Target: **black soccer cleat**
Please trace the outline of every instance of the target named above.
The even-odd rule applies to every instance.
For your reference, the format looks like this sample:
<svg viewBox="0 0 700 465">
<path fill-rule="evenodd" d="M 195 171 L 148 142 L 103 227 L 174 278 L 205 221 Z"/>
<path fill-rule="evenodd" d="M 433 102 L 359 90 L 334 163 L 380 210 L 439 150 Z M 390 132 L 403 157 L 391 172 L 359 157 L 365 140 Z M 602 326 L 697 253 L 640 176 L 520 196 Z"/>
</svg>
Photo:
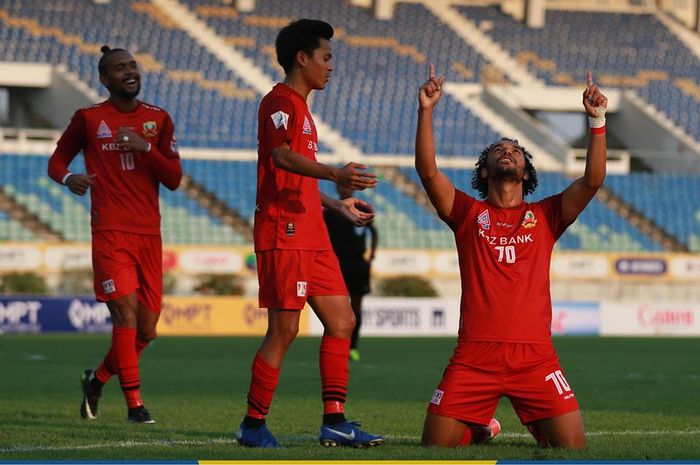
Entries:
<svg viewBox="0 0 700 465">
<path fill-rule="evenodd" d="M 142 406 L 128 410 L 128 422 L 136 424 L 156 424 L 155 420 L 151 416 L 148 410 L 142 404 Z"/>
<path fill-rule="evenodd" d="M 81 377 L 81 385 L 83 393 L 83 397 L 80 409 L 80 414 L 83 419 L 95 420 L 97 417 L 99 399 L 101 395 L 101 390 L 99 391 L 95 390 L 91 385 L 90 380 L 94 372 L 92 369 L 86 369 Z"/>
</svg>

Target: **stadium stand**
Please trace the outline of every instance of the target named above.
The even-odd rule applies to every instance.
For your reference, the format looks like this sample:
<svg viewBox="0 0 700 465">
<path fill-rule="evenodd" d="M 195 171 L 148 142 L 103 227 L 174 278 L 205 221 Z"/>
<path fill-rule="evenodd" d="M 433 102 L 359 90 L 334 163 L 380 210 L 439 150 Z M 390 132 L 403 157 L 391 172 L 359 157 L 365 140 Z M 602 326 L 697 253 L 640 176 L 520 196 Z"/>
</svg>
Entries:
<svg viewBox="0 0 700 465">
<path fill-rule="evenodd" d="M 700 74 L 700 62 L 653 14 L 641 14 L 548 10 L 546 14 L 546 27 L 542 29 L 531 29 L 494 6 L 462 6 L 455 6 L 464 16 L 473 21 L 483 30 L 533 73 L 551 85 L 568 85 L 576 83 L 575 76 L 582 76 L 588 68 L 595 70 L 599 83 L 605 86 L 633 89 L 696 139 L 700 140 L 699 112 L 700 90 L 697 79 Z"/>
<path fill-rule="evenodd" d="M 327 89 L 314 97 L 312 109 L 367 153 L 396 154 L 412 154 L 416 119 L 415 93 L 417 85 L 425 79 L 429 59 L 453 82 L 479 82 L 487 62 L 421 5 L 415 4 L 397 4 L 394 19 L 390 22 L 375 20 L 367 10 L 339 0 L 260 1 L 254 13 L 239 13 L 215 0 L 186 0 L 186 4 L 216 31 L 272 76 L 281 77 L 281 69 L 274 59 L 274 40 L 279 29 L 293 19 L 301 17 L 316 17 L 330 22 L 338 29 L 334 43 L 334 72 Z M 494 140 L 497 135 L 478 118 L 451 98 L 445 95 L 442 111 L 436 121 L 436 134 L 441 140 L 441 153 L 448 155 L 474 155 L 481 146 Z"/>
<path fill-rule="evenodd" d="M 278 29 L 292 19 L 304 16 L 326 18 L 338 28 L 334 48 L 335 71 L 327 90 L 315 95 L 311 103 L 314 112 L 368 154 L 412 154 L 416 119 L 415 87 L 425 79 L 428 58 L 454 83 L 479 84 L 492 65 L 419 3 L 397 3 L 392 21 L 376 21 L 367 10 L 343 0 L 259 0 L 253 13 L 241 13 L 217 0 L 179 0 L 215 31 L 273 78 L 282 77 L 274 58 L 274 40 Z M 256 145 L 257 107 L 260 96 L 156 7 L 147 1 L 122 0 L 119 8 L 87 1 L 61 0 L 0 0 L 0 61 L 63 63 L 93 89 L 101 90 L 95 67 L 101 43 L 120 45 L 136 51 L 144 73 L 143 99 L 167 108 L 174 118 L 182 147 L 255 150 Z M 530 30 L 494 7 L 458 6 L 459 10 L 549 85 L 569 84 L 589 66 L 599 71 L 601 84 L 634 89 L 698 139 L 700 135 L 698 61 L 653 15 L 547 11 L 547 26 L 542 30 Z M 89 241 L 88 199 L 74 196 L 45 177 L 46 156 L 0 155 L 0 172 L 4 190 L 69 241 Z M 382 246 L 393 248 L 452 248 L 452 232 L 432 213 L 387 181 L 374 190 L 360 194 L 375 205 Z M 558 243 L 559 249 L 601 251 L 656 251 L 662 248 L 631 224 L 596 200 Z M 657 205 L 670 205 L 666 210 L 639 203 L 648 192 L 638 185 L 662 182 L 654 174 L 610 179 L 612 189 L 695 251 L 700 250 L 699 212 L 688 201 L 692 194 L 676 198 L 658 190 Z M 163 233 L 165 242 L 240 244 L 246 240 L 198 205 L 184 192 L 162 190 Z M 185 173 L 251 222 L 255 205 L 255 163 L 251 161 L 183 160 Z M 435 123 L 440 155 L 472 156 L 499 137 L 493 129 L 447 94 Z M 562 190 L 570 181 L 560 173 L 542 173 L 538 198 Z M 31 241 L 31 233 L 5 215 L 0 217 L 0 237 Z M 446 169 L 457 185 L 468 186 L 472 170 Z M 697 191 L 697 179 L 687 176 L 688 193 Z M 419 183 L 413 169 L 404 168 L 404 175 Z M 617 188 L 623 178 L 634 187 Z M 663 180 L 685 186 L 685 180 Z"/>
<path fill-rule="evenodd" d="M 4 192 L 8 194 L 60 234 L 67 241 L 89 242 L 91 238 L 90 231 L 89 196 L 77 196 L 50 180 L 45 174 L 48 157 L 11 154 L 0 155 L 0 176 Z M 224 225 L 216 218 L 211 216 L 182 191 L 171 192 L 162 187 L 161 192 L 161 213 L 164 243 L 195 244 L 201 243 L 214 244 L 241 244 L 246 241 L 228 226 Z M 13 232 L 12 240 L 29 240 L 28 231 L 23 231 L 14 226 L 6 229 Z M 76 157 L 71 168 L 77 171 L 84 171 L 83 157 Z"/>
<path fill-rule="evenodd" d="M 186 160 L 182 162 L 183 170 L 197 182 L 213 193 L 230 207 L 252 223 L 255 210 L 255 203 L 257 180 L 257 162 L 213 160 Z"/>
<path fill-rule="evenodd" d="M 126 47 L 135 52 L 144 73 L 142 95 L 144 100 L 166 108 L 173 117 L 181 146 L 243 148 L 251 149 L 257 146 L 256 133 L 257 95 L 219 61 L 163 16 L 150 3 L 128 0 L 122 0 L 118 9 L 114 5 L 68 0 L 32 0 L 24 1 L 0 0 L 0 61 L 33 62 L 64 64 L 92 88 L 101 92 L 102 88 L 95 68 L 101 44 Z"/>
<path fill-rule="evenodd" d="M 5 211 L 0 210 L 0 241 L 31 241 L 35 239 L 34 234 L 16 221 L 10 218 Z"/>
<path fill-rule="evenodd" d="M 700 194 L 700 180 L 697 176 L 689 175 L 637 173 L 631 173 L 625 176 L 609 176 L 606 180 L 606 185 L 635 208 L 674 236 L 689 248 L 691 252 L 700 252 L 700 210 L 692 199 L 697 199 Z"/>
</svg>

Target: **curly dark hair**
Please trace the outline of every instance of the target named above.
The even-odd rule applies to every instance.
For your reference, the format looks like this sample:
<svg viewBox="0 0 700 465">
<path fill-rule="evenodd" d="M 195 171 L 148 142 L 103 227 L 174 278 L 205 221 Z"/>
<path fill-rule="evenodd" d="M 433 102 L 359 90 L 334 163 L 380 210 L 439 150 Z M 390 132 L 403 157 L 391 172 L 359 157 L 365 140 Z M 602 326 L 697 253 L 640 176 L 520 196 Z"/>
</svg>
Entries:
<svg viewBox="0 0 700 465">
<path fill-rule="evenodd" d="M 488 155 L 493 148 L 504 141 L 510 142 L 518 146 L 523 152 L 525 160 L 525 171 L 528 178 L 523 180 L 523 197 L 524 197 L 534 192 L 538 184 L 537 174 L 532 160 L 533 156 L 523 147 L 519 143 L 516 139 L 505 138 L 493 143 L 482 151 L 475 165 L 475 169 L 472 178 L 471 184 L 474 189 L 479 192 L 481 199 L 487 198 L 488 192 L 488 180 L 480 176 L 481 169 L 485 167 Z"/>
</svg>

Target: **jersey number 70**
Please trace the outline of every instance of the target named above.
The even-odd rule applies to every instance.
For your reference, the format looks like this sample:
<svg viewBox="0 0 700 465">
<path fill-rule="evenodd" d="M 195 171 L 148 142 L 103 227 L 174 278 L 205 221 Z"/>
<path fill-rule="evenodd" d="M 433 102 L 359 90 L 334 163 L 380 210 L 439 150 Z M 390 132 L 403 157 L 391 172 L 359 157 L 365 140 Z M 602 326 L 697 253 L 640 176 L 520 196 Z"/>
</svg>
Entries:
<svg viewBox="0 0 700 465">
<path fill-rule="evenodd" d="M 516 257 L 515 246 L 495 246 L 494 248 L 499 252 L 498 261 L 499 263 L 504 261 L 504 257 L 507 264 L 508 263 L 515 263 Z"/>
</svg>

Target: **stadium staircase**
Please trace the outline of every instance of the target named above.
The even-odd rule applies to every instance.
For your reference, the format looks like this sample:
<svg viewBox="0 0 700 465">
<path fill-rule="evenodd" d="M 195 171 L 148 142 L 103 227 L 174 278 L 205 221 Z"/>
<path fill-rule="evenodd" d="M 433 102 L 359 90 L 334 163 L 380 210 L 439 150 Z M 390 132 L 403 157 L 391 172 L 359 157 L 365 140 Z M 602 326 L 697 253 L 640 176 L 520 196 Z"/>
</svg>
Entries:
<svg viewBox="0 0 700 465">
<path fill-rule="evenodd" d="M 449 1 L 439 0 L 428 0 L 423 3 L 425 7 L 450 28 L 467 43 L 490 61 L 498 68 L 504 71 L 513 82 L 523 85 L 544 85 L 544 82 L 533 75 L 498 44 L 480 30 L 477 26 L 451 7 Z"/>
<path fill-rule="evenodd" d="M 201 184 L 188 175 L 183 175 L 181 185 L 179 189 L 185 192 L 189 197 L 195 201 L 212 216 L 219 219 L 224 225 L 228 225 L 248 243 L 253 243 L 252 226 L 248 220 L 240 215 L 238 211 L 232 208 L 216 196 L 216 194 L 209 191 Z"/>
<path fill-rule="evenodd" d="M 396 189 L 414 200 L 419 205 L 431 213 L 435 212 L 426 193 L 422 186 L 404 174 L 400 168 L 393 166 L 382 166 L 375 169 L 376 174 L 383 178 L 383 181 L 390 182 Z"/>
<path fill-rule="evenodd" d="M 641 233 L 644 234 L 652 240 L 661 244 L 666 251 L 681 252 L 687 253 L 690 251 L 688 247 L 650 218 L 638 210 L 632 205 L 616 194 L 609 187 L 602 186 L 595 197 L 610 209 L 626 220 L 632 225 L 638 228 Z"/>
<path fill-rule="evenodd" d="M 518 110 L 501 105 L 494 105 L 494 99 L 486 98 L 480 86 L 477 93 L 470 85 L 448 83 L 447 92 L 494 129 L 498 133 L 508 137 L 517 139 L 533 153 L 537 153 L 540 168 L 546 170 L 563 170 L 569 155 L 566 150 L 560 148 L 554 154 L 543 137 L 530 137 L 515 127 L 531 126 L 529 134 L 537 134 L 536 121 L 523 111 L 517 116 Z M 467 43 L 493 64 L 508 80 L 518 85 L 526 85 L 530 87 L 541 87 L 545 85 L 543 81 L 528 71 L 521 61 L 515 59 L 497 43 L 479 29 L 477 25 L 456 10 L 447 1 L 426 1 L 423 5 Z M 502 84 L 484 72 L 480 82 L 486 87 L 490 84 Z M 510 123 L 517 119 L 517 125 Z"/>
<path fill-rule="evenodd" d="M 677 22 L 666 15 L 666 14 L 659 10 L 654 10 L 654 14 L 659 21 L 666 26 L 667 29 L 676 36 L 678 40 L 684 44 L 699 60 L 700 58 L 700 38 L 697 34 L 682 26 Z"/>
<path fill-rule="evenodd" d="M 32 233 L 35 238 L 41 240 L 49 242 L 58 242 L 66 239 L 49 225 L 38 218 L 38 216 L 29 211 L 25 206 L 19 203 L 11 196 L 0 189 L 0 211 L 4 212 L 8 217 L 16 221 Z"/>
</svg>

